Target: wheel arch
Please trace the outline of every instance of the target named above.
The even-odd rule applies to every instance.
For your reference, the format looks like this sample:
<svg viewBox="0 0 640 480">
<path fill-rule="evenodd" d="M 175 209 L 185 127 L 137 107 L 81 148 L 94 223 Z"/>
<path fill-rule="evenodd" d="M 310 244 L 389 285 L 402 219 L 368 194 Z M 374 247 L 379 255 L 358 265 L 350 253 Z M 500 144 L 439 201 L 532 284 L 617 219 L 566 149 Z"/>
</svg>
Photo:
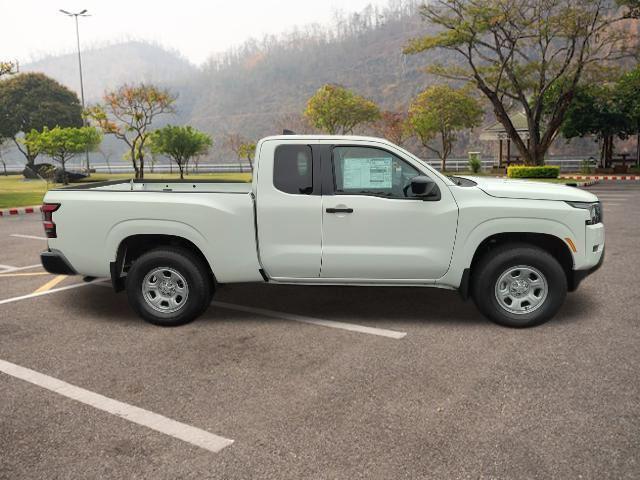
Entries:
<svg viewBox="0 0 640 480">
<path fill-rule="evenodd" d="M 182 248 L 190 252 L 198 258 L 206 268 L 210 276 L 211 284 L 214 288 L 217 282 L 212 266 L 200 247 L 190 239 L 178 235 L 163 233 L 142 233 L 140 234 L 132 234 L 121 239 L 117 246 L 114 259 L 110 264 L 110 269 L 112 284 L 115 290 L 119 291 L 124 289 L 124 280 L 131 265 L 144 253 L 156 248 L 169 246 Z"/>
<path fill-rule="evenodd" d="M 574 290 L 574 259 L 569 246 L 566 241 L 555 235 L 549 233 L 527 232 L 503 232 L 490 235 L 483 239 L 477 246 L 474 251 L 470 262 L 463 272 L 459 289 L 460 293 L 465 299 L 469 297 L 470 287 L 474 272 L 474 268 L 483 257 L 499 246 L 511 243 L 516 244 L 527 244 L 539 247 L 552 255 L 558 261 L 566 275 L 570 291 Z"/>
</svg>

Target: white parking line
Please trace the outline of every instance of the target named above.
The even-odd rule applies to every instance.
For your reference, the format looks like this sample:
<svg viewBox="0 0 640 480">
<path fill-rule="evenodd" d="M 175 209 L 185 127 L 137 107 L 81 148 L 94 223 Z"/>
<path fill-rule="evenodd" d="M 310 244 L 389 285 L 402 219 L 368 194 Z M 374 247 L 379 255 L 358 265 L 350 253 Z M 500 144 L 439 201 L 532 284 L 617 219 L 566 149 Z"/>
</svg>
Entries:
<svg viewBox="0 0 640 480">
<path fill-rule="evenodd" d="M 233 440 L 216 435 L 209 432 L 171 419 L 144 409 L 115 400 L 94 392 L 81 388 L 55 378 L 0 359 L 0 372 L 33 384 L 66 397 L 137 424 L 181 440 L 215 453 L 232 444 Z"/>
<path fill-rule="evenodd" d="M 334 321 L 315 318 L 258 308 L 245 306 L 223 302 L 213 301 L 212 305 L 224 308 L 246 312 L 274 318 L 282 319 L 321 326 L 368 334 L 396 339 L 403 339 L 408 333 L 392 330 Z M 61 287 L 11 298 L 0 300 L 0 305 L 6 304 L 67 290 L 83 287 L 89 285 L 95 285 L 112 288 L 107 282 L 110 280 L 106 278 L 99 278 L 88 282 L 77 283 Z"/>
<path fill-rule="evenodd" d="M 5 270 L 2 271 L 2 273 L 6 273 L 24 270 L 31 269 L 39 267 L 43 267 L 42 266 L 41 264 L 36 264 L 27 266 L 19 267 L 9 267 Z"/>
<path fill-rule="evenodd" d="M 39 240 L 47 240 L 47 238 L 45 237 L 32 235 L 20 234 L 10 234 L 11 237 L 21 238 Z"/>
<path fill-rule="evenodd" d="M 83 287 L 98 282 L 103 282 L 108 279 L 100 278 L 101 279 L 96 279 L 89 282 L 85 282 L 73 284 L 49 290 L 40 292 L 36 292 L 29 294 L 21 296 L 0 300 L 0 305 L 14 302 L 29 299 L 31 298 L 54 293 L 61 291 Z"/>
<path fill-rule="evenodd" d="M 315 318 L 258 308 L 228 303 L 224 302 L 214 301 L 212 305 L 224 308 L 246 312 L 274 318 L 282 319 L 304 323 L 345 330 L 397 339 L 402 339 L 407 335 L 406 332 L 402 332 L 391 330 L 365 326 Z"/>
</svg>

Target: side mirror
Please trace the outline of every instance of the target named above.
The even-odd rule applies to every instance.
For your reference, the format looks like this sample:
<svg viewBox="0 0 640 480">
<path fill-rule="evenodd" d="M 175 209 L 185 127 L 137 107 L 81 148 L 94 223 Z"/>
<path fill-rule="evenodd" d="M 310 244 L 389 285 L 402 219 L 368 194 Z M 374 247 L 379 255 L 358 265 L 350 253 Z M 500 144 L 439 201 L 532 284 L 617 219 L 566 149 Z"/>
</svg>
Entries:
<svg viewBox="0 0 640 480">
<path fill-rule="evenodd" d="M 439 191 L 436 183 L 429 177 L 420 175 L 412 178 L 410 186 L 412 191 L 413 195 L 421 197 L 426 200 L 427 199 L 431 199 L 435 200 L 440 198 Z"/>
</svg>

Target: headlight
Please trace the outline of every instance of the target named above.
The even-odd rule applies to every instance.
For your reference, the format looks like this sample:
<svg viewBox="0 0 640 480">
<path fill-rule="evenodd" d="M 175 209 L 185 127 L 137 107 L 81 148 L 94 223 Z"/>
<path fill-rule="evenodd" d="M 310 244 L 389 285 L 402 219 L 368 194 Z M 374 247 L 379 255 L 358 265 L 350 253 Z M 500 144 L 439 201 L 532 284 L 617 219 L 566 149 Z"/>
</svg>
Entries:
<svg viewBox="0 0 640 480">
<path fill-rule="evenodd" d="M 602 222 L 603 218 L 602 210 L 602 206 L 601 202 L 596 202 L 592 203 L 586 202 L 565 202 L 575 208 L 579 208 L 588 210 L 590 219 L 586 221 L 586 225 L 592 225 L 597 224 Z"/>
</svg>

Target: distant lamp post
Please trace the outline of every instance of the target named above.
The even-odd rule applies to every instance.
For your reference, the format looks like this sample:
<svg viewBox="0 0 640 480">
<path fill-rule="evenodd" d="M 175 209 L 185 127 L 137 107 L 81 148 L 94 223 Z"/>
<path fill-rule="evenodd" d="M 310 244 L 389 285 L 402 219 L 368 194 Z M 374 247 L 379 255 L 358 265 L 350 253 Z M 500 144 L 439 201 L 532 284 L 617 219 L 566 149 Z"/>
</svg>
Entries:
<svg viewBox="0 0 640 480">
<path fill-rule="evenodd" d="M 79 34 L 78 17 L 84 17 L 89 16 L 87 9 L 81 11 L 76 13 L 72 13 L 62 9 L 58 10 L 64 14 L 70 17 L 74 17 L 76 30 L 77 50 L 78 61 L 80 81 L 81 104 L 84 113 L 85 107 L 84 89 L 83 82 L 82 63 L 81 58 L 80 41 Z M 87 149 L 86 154 L 86 165 L 87 173 L 91 172 L 90 171 L 90 166 L 89 153 Z M 86 121 L 83 116 L 83 122 L 86 126 Z"/>
</svg>

